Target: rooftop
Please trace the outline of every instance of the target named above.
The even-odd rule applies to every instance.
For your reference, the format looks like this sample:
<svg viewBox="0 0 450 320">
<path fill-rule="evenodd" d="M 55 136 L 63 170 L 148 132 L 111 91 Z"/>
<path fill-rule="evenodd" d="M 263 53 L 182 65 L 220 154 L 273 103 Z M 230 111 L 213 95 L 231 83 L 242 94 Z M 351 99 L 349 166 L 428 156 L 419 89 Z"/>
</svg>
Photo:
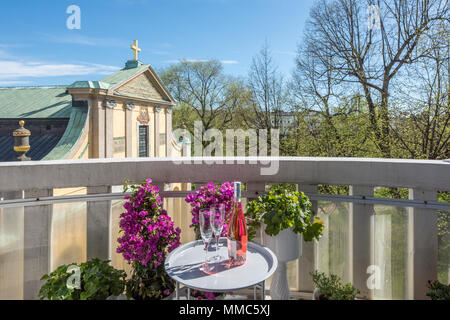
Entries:
<svg viewBox="0 0 450 320">
<path fill-rule="evenodd" d="M 113 73 L 98 81 L 77 81 L 72 84 L 67 88 L 81 88 L 104 89 L 108 90 L 120 84 L 134 76 L 138 74 L 150 66 L 137 61 L 128 61 L 125 67 L 117 72 Z"/>
<path fill-rule="evenodd" d="M 0 119 L 16 119 L 39 118 L 69 118 L 72 101 L 72 96 L 68 94 L 65 86 L 57 86 L 47 87 L 16 87 L 0 88 Z"/>
</svg>

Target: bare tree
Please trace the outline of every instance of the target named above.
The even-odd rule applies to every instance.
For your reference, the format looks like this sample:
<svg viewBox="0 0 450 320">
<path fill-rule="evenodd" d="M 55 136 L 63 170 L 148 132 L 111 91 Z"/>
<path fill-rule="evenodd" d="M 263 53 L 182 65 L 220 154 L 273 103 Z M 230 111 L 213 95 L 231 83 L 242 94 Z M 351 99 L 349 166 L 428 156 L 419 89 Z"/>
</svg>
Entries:
<svg viewBox="0 0 450 320">
<path fill-rule="evenodd" d="M 425 46 L 430 49 L 427 55 L 419 59 L 416 64 L 407 67 L 403 80 L 397 87 L 395 100 L 399 110 L 395 118 L 397 122 L 391 121 L 391 130 L 400 150 L 404 150 L 408 156 L 413 158 L 436 159 L 450 158 L 450 98 L 449 94 L 450 66 L 450 51 L 449 24 L 443 24 L 432 30 L 420 45 Z"/>
<path fill-rule="evenodd" d="M 345 96 L 343 91 L 345 90 L 342 81 L 338 80 L 333 69 L 327 68 L 331 63 L 332 56 L 328 54 L 318 57 L 314 54 L 314 49 L 307 41 L 300 44 L 297 51 L 296 66 L 292 75 L 292 79 L 289 83 L 290 92 L 295 101 L 291 103 L 295 106 L 296 113 L 304 117 L 315 117 L 322 120 L 325 127 L 323 131 L 329 132 L 330 142 L 330 146 L 335 141 L 340 145 L 340 135 L 333 121 L 336 116 L 342 115 L 343 111 L 340 107 Z M 333 152 L 329 147 L 330 155 L 339 156 Z M 301 118 L 296 121 L 301 121 Z"/>
<path fill-rule="evenodd" d="M 311 12 L 307 27 L 308 36 L 307 41 L 313 55 L 327 64 L 327 69 L 332 71 L 336 80 L 359 84 L 369 108 L 371 129 L 378 147 L 385 157 L 391 157 L 391 139 L 389 109 L 390 92 L 392 81 L 404 66 L 415 62 L 429 53 L 431 49 L 418 45 L 428 30 L 448 16 L 448 0 L 442 0 L 324 0 L 320 0 Z M 375 17 L 368 17 L 368 8 L 375 8 Z M 374 19 L 376 23 L 369 22 L 369 18 Z M 322 59 L 329 56 L 333 59 Z"/>
<path fill-rule="evenodd" d="M 241 112 L 244 121 L 249 128 L 260 129 L 269 129 L 274 128 L 279 129 L 281 126 L 281 113 L 287 108 L 287 100 L 284 79 L 279 73 L 277 67 L 274 63 L 267 41 L 258 54 L 253 59 L 248 78 L 248 87 L 251 97 L 249 105 L 250 112 Z"/>
</svg>

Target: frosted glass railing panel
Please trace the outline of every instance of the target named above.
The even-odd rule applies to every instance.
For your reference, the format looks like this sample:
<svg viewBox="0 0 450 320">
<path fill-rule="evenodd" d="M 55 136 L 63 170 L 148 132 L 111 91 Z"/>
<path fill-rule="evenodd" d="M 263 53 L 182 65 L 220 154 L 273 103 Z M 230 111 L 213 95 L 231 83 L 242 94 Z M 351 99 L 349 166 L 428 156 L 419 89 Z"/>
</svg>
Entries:
<svg viewBox="0 0 450 320">
<path fill-rule="evenodd" d="M 336 274 L 346 283 L 351 282 L 349 271 L 350 269 L 350 246 L 349 237 L 350 233 L 349 208 L 349 204 L 341 202 L 318 201 L 318 216 L 324 221 L 325 227 L 322 237 L 318 243 L 318 267 L 319 271 L 329 274 Z"/>
<path fill-rule="evenodd" d="M 175 223 L 175 227 L 179 227 L 181 230 L 180 238 L 182 244 L 188 243 L 195 240 L 195 234 L 194 229 L 189 227 L 192 223 L 192 219 L 191 208 L 189 204 L 185 202 L 185 198 L 178 197 L 180 198 L 168 198 L 164 199 L 163 205 L 169 215 Z M 176 188 L 174 191 L 178 191 Z"/>
<path fill-rule="evenodd" d="M 446 284 L 450 284 L 450 211 L 439 211 L 438 214 L 438 280 L 442 283 Z"/>
<path fill-rule="evenodd" d="M 122 207 L 126 200 L 112 200 L 111 221 L 111 247 L 110 251 L 111 261 L 112 266 L 118 269 L 125 270 L 128 276 L 132 275 L 131 274 L 131 267 L 128 262 L 123 259 L 122 255 L 116 252 L 118 245 L 117 239 L 120 235 L 120 228 L 119 224 L 120 220 L 120 215 L 126 210 Z"/>
<path fill-rule="evenodd" d="M 375 214 L 374 223 L 374 265 L 378 267 L 380 278 L 379 287 L 374 289 L 373 293 L 374 299 L 407 299 L 407 268 L 408 258 L 407 254 L 408 250 L 408 208 L 379 205 L 374 205 Z"/>
<path fill-rule="evenodd" d="M 289 286 L 291 291 L 298 291 L 299 289 L 297 283 L 298 283 L 297 278 L 298 280 L 298 259 L 296 260 L 294 260 L 287 263 L 287 275 Z"/>
<path fill-rule="evenodd" d="M 51 235 L 51 271 L 55 270 L 59 266 L 65 264 L 80 263 L 86 261 L 86 222 L 87 206 L 86 202 L 78 202 L 76 203 L 59 203 L 53 204 Z"/>
<path fill-rule="evenodd" d="M 23 248 L 24 244 L 23 237 L 24 207 L 18 207 L 16 208 L 6 208 L 0 209 L 0 300 L 18 300 L 23 299 Z"/>
</svg>

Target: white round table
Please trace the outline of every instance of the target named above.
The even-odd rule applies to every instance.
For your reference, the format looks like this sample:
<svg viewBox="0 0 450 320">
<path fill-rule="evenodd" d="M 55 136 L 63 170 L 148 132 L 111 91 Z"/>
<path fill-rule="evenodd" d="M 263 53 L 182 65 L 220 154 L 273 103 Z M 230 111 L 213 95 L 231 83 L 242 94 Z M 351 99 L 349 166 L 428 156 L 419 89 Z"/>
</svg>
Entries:
<svg viewBox="0 0 450 320">
<path fill-rule="evenodd" d="M 228 259 L 227 238 L 220 238 L 219 243 L 220 244 L 218 253 L 225 258 L 219 262 L 213 264 L 215 268 L 212 274 L 208 274 L 199 269 L 205 260 L 205 246 L 201 240 L 188 243 L 171 252 L 165 260 L 165 269 L 167 273 L 176 283 L 176 299 L 178 300 L 180 296 L 180 283 L 188 288 L 187 299 L 189 299 L 191 289 L 209 292 L 219 292 L 223 293 L 242 289 L 252 287 L 254 288 L 254 297 L 256 300 L 256 289 L 261 287 L 263 300 L 265 296 L 265 282 L 276 270 L 278 263 L 276 256 L 271 250 L 261 245 L 248 241 L 247 248 L 246 263 L 241 266 L 230 268 L 227 265 Z M 215 241 L 213 241 L 208 249 L 208 258 L 217 254 L 215 250 Z"/>
</svg>

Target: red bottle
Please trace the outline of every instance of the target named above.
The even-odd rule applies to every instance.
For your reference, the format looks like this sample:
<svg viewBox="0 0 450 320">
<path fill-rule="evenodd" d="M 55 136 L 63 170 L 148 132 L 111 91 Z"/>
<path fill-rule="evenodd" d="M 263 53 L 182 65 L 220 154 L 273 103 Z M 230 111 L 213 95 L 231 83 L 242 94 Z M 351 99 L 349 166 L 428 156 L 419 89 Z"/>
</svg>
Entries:
<svg viewBox="0 0 450 320">
<path fill-rule="evenodd" d="M 239 266 L 245 264 L 246 260 L 247 245 L 247 241 L 248 237 L 246 220 L 243 212 L 241 200 L 241 182 L 234 182 L 234 201 L 230 218 L 228 226 L 228 233 L 227 237 L 228 247 L 229 263 L 231 267 Z"/>
</svg>

